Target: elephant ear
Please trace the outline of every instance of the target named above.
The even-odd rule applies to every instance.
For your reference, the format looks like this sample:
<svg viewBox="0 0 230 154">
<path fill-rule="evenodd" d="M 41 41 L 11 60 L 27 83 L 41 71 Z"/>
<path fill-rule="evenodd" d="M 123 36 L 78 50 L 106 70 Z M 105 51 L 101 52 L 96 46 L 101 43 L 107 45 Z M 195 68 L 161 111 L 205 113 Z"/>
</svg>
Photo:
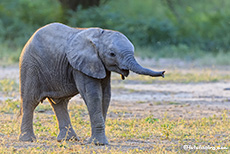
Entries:
<svg viewBox="0 0 230 154">
<path fill-rule="evenodd" d="M 99 28 L 91 28 L 83 30 L 82 31 L 76 34 L 70 42 L 68 47 L 67 48 L 66 52 L 67 58 L 69 62 L 72 67 L 91 77 L 99 79 L 102 79 L 106 77 L 106 73 L 105 68 L 97 53 L 99 38 L 102 33 L 103 30 Z"/>
</svg>

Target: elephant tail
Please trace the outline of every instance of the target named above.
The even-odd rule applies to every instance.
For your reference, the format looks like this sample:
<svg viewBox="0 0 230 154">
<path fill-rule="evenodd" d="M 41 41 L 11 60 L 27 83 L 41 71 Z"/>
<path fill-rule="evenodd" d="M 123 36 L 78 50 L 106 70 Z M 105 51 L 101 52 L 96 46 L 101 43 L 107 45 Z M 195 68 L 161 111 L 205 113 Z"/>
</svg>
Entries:
<svg viewBox="0 0 230 154">
<path fill-rule="evenodd" d="M 22 102 L 20 105 L 20 109 L 18 113 L 17 114 L 17 119 L 19 119 L 21 117 L 22 113 Z"/>
</svg>

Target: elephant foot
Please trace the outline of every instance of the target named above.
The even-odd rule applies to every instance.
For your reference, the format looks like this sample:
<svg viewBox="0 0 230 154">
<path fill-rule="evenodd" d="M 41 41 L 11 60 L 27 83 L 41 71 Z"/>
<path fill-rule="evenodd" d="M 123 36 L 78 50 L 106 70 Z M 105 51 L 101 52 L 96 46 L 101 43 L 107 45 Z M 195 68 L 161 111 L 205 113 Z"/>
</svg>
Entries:
<svg viewBox="0 0 230 154">
<path fill-rule="evenodd" d="M 93 135 L 88 141 L 88 143 L 94 143 L 94 144 L 99 146 L 108 145 L 109 143 L 106 136 L 104 135 Z"/>
<path fill-rule="evenodd" d="M 60 142 L 65 140 L 66 141 L 72 140 L 75 141 L 79 141 L 80 140 L 77 136 L 73 129 L 72 128 L 68 129 L 64 128 L 65 129 L 61 129 L 59 134 L 57 138 L 57 141 Z"/>
<path fill-rule="evenodd" d="M 32 142 L 36 141 L 36 137 L 35 137 L 34 133 L 24 132 L 25 133 L 21 133 L 19 136 L 19 141 L 26 141 L 24 142 L 28 141 L 26 142 Z"/>
</svg>

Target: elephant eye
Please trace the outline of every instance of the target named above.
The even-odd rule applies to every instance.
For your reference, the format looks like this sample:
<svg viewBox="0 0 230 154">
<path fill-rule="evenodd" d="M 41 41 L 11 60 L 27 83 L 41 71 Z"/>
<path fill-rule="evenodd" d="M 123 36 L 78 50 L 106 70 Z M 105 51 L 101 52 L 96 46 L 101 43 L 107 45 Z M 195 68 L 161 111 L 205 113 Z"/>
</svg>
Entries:
<svg viewBox="0 0 230 154">
<path fill-rule="evenodd" d="M 113 53 L 110 53 L 110 55 L 111 57 L 115 57 L 116 56 L 115 53 L 111 52 Z"/>
</svg>

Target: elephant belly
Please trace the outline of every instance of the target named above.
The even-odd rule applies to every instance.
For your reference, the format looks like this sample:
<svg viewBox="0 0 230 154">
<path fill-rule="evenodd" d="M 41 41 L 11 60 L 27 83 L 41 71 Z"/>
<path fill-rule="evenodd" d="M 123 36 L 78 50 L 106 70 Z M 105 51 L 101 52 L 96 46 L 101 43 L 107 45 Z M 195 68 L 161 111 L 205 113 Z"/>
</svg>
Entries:
<svg viewBox="0 0 230 154">
<path fill-rule="evenodd" d="M 76 87 L 74 80 L 72 76 L 72 68 L 67 64 L 65 63 L 61 65 L 55 64 L 51 65 L 50 67 L 46 67 L 45 72 L 44 69 L 39 74 L 41 75 L 39 75 L 41 79 L 40 81 L 42 90 L 40 98 L 43 99 L 47 97 L 55 99 L 63 98 L 67 98 L 72 97 L 77 94 L 79 93 Z M 58 66 L 62 66 L 63 67 L 58 67 Z"/>
<path fill-rule="evenodd" d="M 46 78 L 44 83 L 43 84 L 44 87 L 41 96 L 41 98 L 45 98 L 47 97 L 56 99 L 63 98 L 67 98 L 72 97 L 77 94 L 79 93 L 73 80 L 67 80 L 66 77 L 61 76 L 56 74 L 52 74 L 50 75 L 46 74 L 46 76 L 50 76 Z"/>
</svg>

